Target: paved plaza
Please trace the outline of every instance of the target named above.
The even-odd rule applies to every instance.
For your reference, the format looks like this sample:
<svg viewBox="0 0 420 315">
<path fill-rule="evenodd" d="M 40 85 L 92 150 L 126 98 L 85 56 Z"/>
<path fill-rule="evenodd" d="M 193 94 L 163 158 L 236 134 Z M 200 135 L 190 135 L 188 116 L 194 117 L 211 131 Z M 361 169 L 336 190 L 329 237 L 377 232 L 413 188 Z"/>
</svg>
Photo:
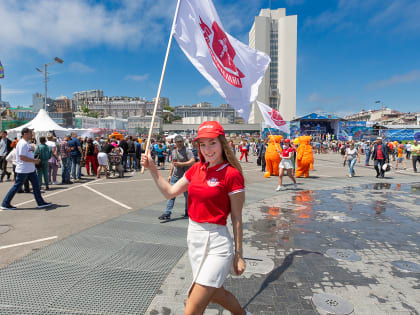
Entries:
<svg viewBox="0 0 420 315">
<path fill-rule="evenodd" d="M 347 178 L 348 168 L 343 166 L 341 156 L 331 153 L 315 156 L 315 169 L 307 179 L 298 179 L 298 189 L 294 190 L 289 179 L 284 179 L 286 190 L 276 193 L 277 177 L 266 179 L 252 156 L 251 163 L 243 163 L 246 185 L 246 203 L 243 211 L 244 231 L 244 256 L 247 262 L 247 270 L 241 277 L 230 276 L 224 286 L 236 295 L 244 307 L 254 314 L 316 314 L 324 312 L 314 304 L 313 297 L 320 293 L 329 294 L 343 298 L 344 302 L 329 297 L 327 304 L 338 312 L 347 301 L 355 314 L 417 314 L 420 309 L 420 272 L 416 270 L 402 271 L 400 261 L 420 263 L 420 174 L 414 174 L 411 168 L 387 173 L 386 179 L 375 179 L 375 169 L 357 164 L 355 177 Z M 48 211 L 34 210 L 33 195 L 18 194 L 12 202 L 19 210 L 0 212 L 0 314 L 182 314 L 192 276 L 186 246 L 186 231 L 188 220 L 182 219 L 184 198 L 180 197 L 176 200 L 172 220 L 161 222 L 157 218 L 165 209 L 165 202 L 147 173 L 129 173 L 124 179 L 94 180 L 92 176 L 70 186 L 55 186 L 43 195 L 47 201 L 53 202 L 57 205 Z M 228 314 L 215 305 L 210 305 L 205 314 Z M 12 183 L 0 183 L 0 192 L 3 198 Z"/>
</svg>

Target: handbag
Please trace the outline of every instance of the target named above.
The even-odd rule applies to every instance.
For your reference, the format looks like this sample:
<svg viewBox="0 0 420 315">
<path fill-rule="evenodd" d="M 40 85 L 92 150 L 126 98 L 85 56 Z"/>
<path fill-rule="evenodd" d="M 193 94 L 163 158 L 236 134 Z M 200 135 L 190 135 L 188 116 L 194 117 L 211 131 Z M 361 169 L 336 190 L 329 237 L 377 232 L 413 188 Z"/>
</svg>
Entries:
<svg viewBox="0 0 420 315">
<path fill-rule="evenodd" d="M 36 169 L 41 169 L 43 167 L 42 162 L 42 160 L 39 164 L 35 164 Z M 34 154 L 34 159 L 40 159 L 40 154 L 38 153 L 36 154 Z"/>
<path fill-rule="evenodd" d="M 257 160 L 257 165 L 260 166 L 261 166 L 261 157 L 258 157 Z"/>
</svg>

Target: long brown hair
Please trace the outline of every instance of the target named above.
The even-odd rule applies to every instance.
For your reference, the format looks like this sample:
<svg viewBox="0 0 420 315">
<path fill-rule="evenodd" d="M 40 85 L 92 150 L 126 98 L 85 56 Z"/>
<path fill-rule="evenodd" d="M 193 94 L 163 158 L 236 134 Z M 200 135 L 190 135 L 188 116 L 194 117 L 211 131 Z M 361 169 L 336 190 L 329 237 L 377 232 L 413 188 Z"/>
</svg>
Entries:
<svg viewBox="0 0 420 315">
<path fill-rule="evenodd" d="M 242 176 L 243 178 L 243 172 L 240 163 L 234 154 L 231 147 L 224 136 L 220 135 L 216 138 L 218 138 L 222 146 L 222 151 L 223 159 L 227 161 L 230 165 L 238 170 Z M 205 162 L 205 159 L 201 152 L 200 147 L 200 145 L 198 146 L 200 159 L 203 162 Z"/>
</svg>

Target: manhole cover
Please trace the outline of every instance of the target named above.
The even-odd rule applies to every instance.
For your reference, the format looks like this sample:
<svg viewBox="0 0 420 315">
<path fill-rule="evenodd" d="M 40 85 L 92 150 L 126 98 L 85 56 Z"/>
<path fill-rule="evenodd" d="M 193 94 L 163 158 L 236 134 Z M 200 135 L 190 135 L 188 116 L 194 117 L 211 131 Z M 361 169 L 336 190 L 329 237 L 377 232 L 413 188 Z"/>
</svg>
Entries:
<svg viewBox="0 0 420 315">
<path fill-rule="evenodd" d="M 408 272 L 420 273 L 420 265 L 412 262 L 400 260 L 398 261 L 393 261 L 392 264 L 399 269 L 403 271 Z"/>
<path fill-rule="evenodd" d="M 332 216 L 332 219 L 336 220 L 334 221 L 343 222 L 356 222 L 357 220 L 351 217 L 345 216 Z"/>
<path fill-rule="evenodd" d="M 7 225 L 0 225 L 0 234 L 3 234 L 9 231 L 10 229 L 11 228 Z"/>
<path fill-rule="evenodd" d="M 342 315 L 349 314 L 353 312 L 353 305 L 349 302 L 338 296 L 329 294 L 318 293 L 320 294 L 313 294 L 312 301 L 319 311 L 327 312 L 329 314 L 333 314 Z"/>
<path fill-rule="evenodd" d="M 338 260 L 353 261 L 360 261 L 361 259 L 361 257 L 351 250 L 343 249 L 338 249 L 332 248 L 334 249 L 329 249 L 326 251 L 326 255 L 330 257 Z"/>
<path fill-rule="evenodd" d="M 245 260 L 247 265 L 244 273 L 261 274 L 267 274 L 273 270 L 275 265 L 273 260 L 267 257 L 244 257 Z"/>
</svg>

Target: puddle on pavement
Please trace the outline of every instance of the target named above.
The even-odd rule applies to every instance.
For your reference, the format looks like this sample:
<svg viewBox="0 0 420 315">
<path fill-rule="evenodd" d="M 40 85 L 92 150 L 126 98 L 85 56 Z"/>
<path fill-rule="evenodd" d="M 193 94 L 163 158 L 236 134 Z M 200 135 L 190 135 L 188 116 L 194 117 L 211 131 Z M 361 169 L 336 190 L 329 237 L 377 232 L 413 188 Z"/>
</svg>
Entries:
<svg viewBox="0 0 420 315">
<path fill-rule="evenodd" d="M 262 215 L 247 223 L 247 228 L 255 233 L 253 240 L 258 240 L 253 244 L 258 247 L 271 246 L 286 250 L 292 248 L 301 248 L 315 250 L 320 250 L 329 246 L 335 246 L 341 248 L 346 244 L 348 249 L 357 249 L 364 248 L 364 239 L 381 242 L 389 241 L 394 243 L 407 244 L 402 246 L 410 247 L 409 242 L 420 244 L 420 236 L 414 232 L 420 227 L 420 184 L 400 184 L 378 183 L 353 187 L 347 187 L 343 189 L 312 191 L 313 190 L 300 191 L 269 200 L 259 208 Z"/>
</svg>

